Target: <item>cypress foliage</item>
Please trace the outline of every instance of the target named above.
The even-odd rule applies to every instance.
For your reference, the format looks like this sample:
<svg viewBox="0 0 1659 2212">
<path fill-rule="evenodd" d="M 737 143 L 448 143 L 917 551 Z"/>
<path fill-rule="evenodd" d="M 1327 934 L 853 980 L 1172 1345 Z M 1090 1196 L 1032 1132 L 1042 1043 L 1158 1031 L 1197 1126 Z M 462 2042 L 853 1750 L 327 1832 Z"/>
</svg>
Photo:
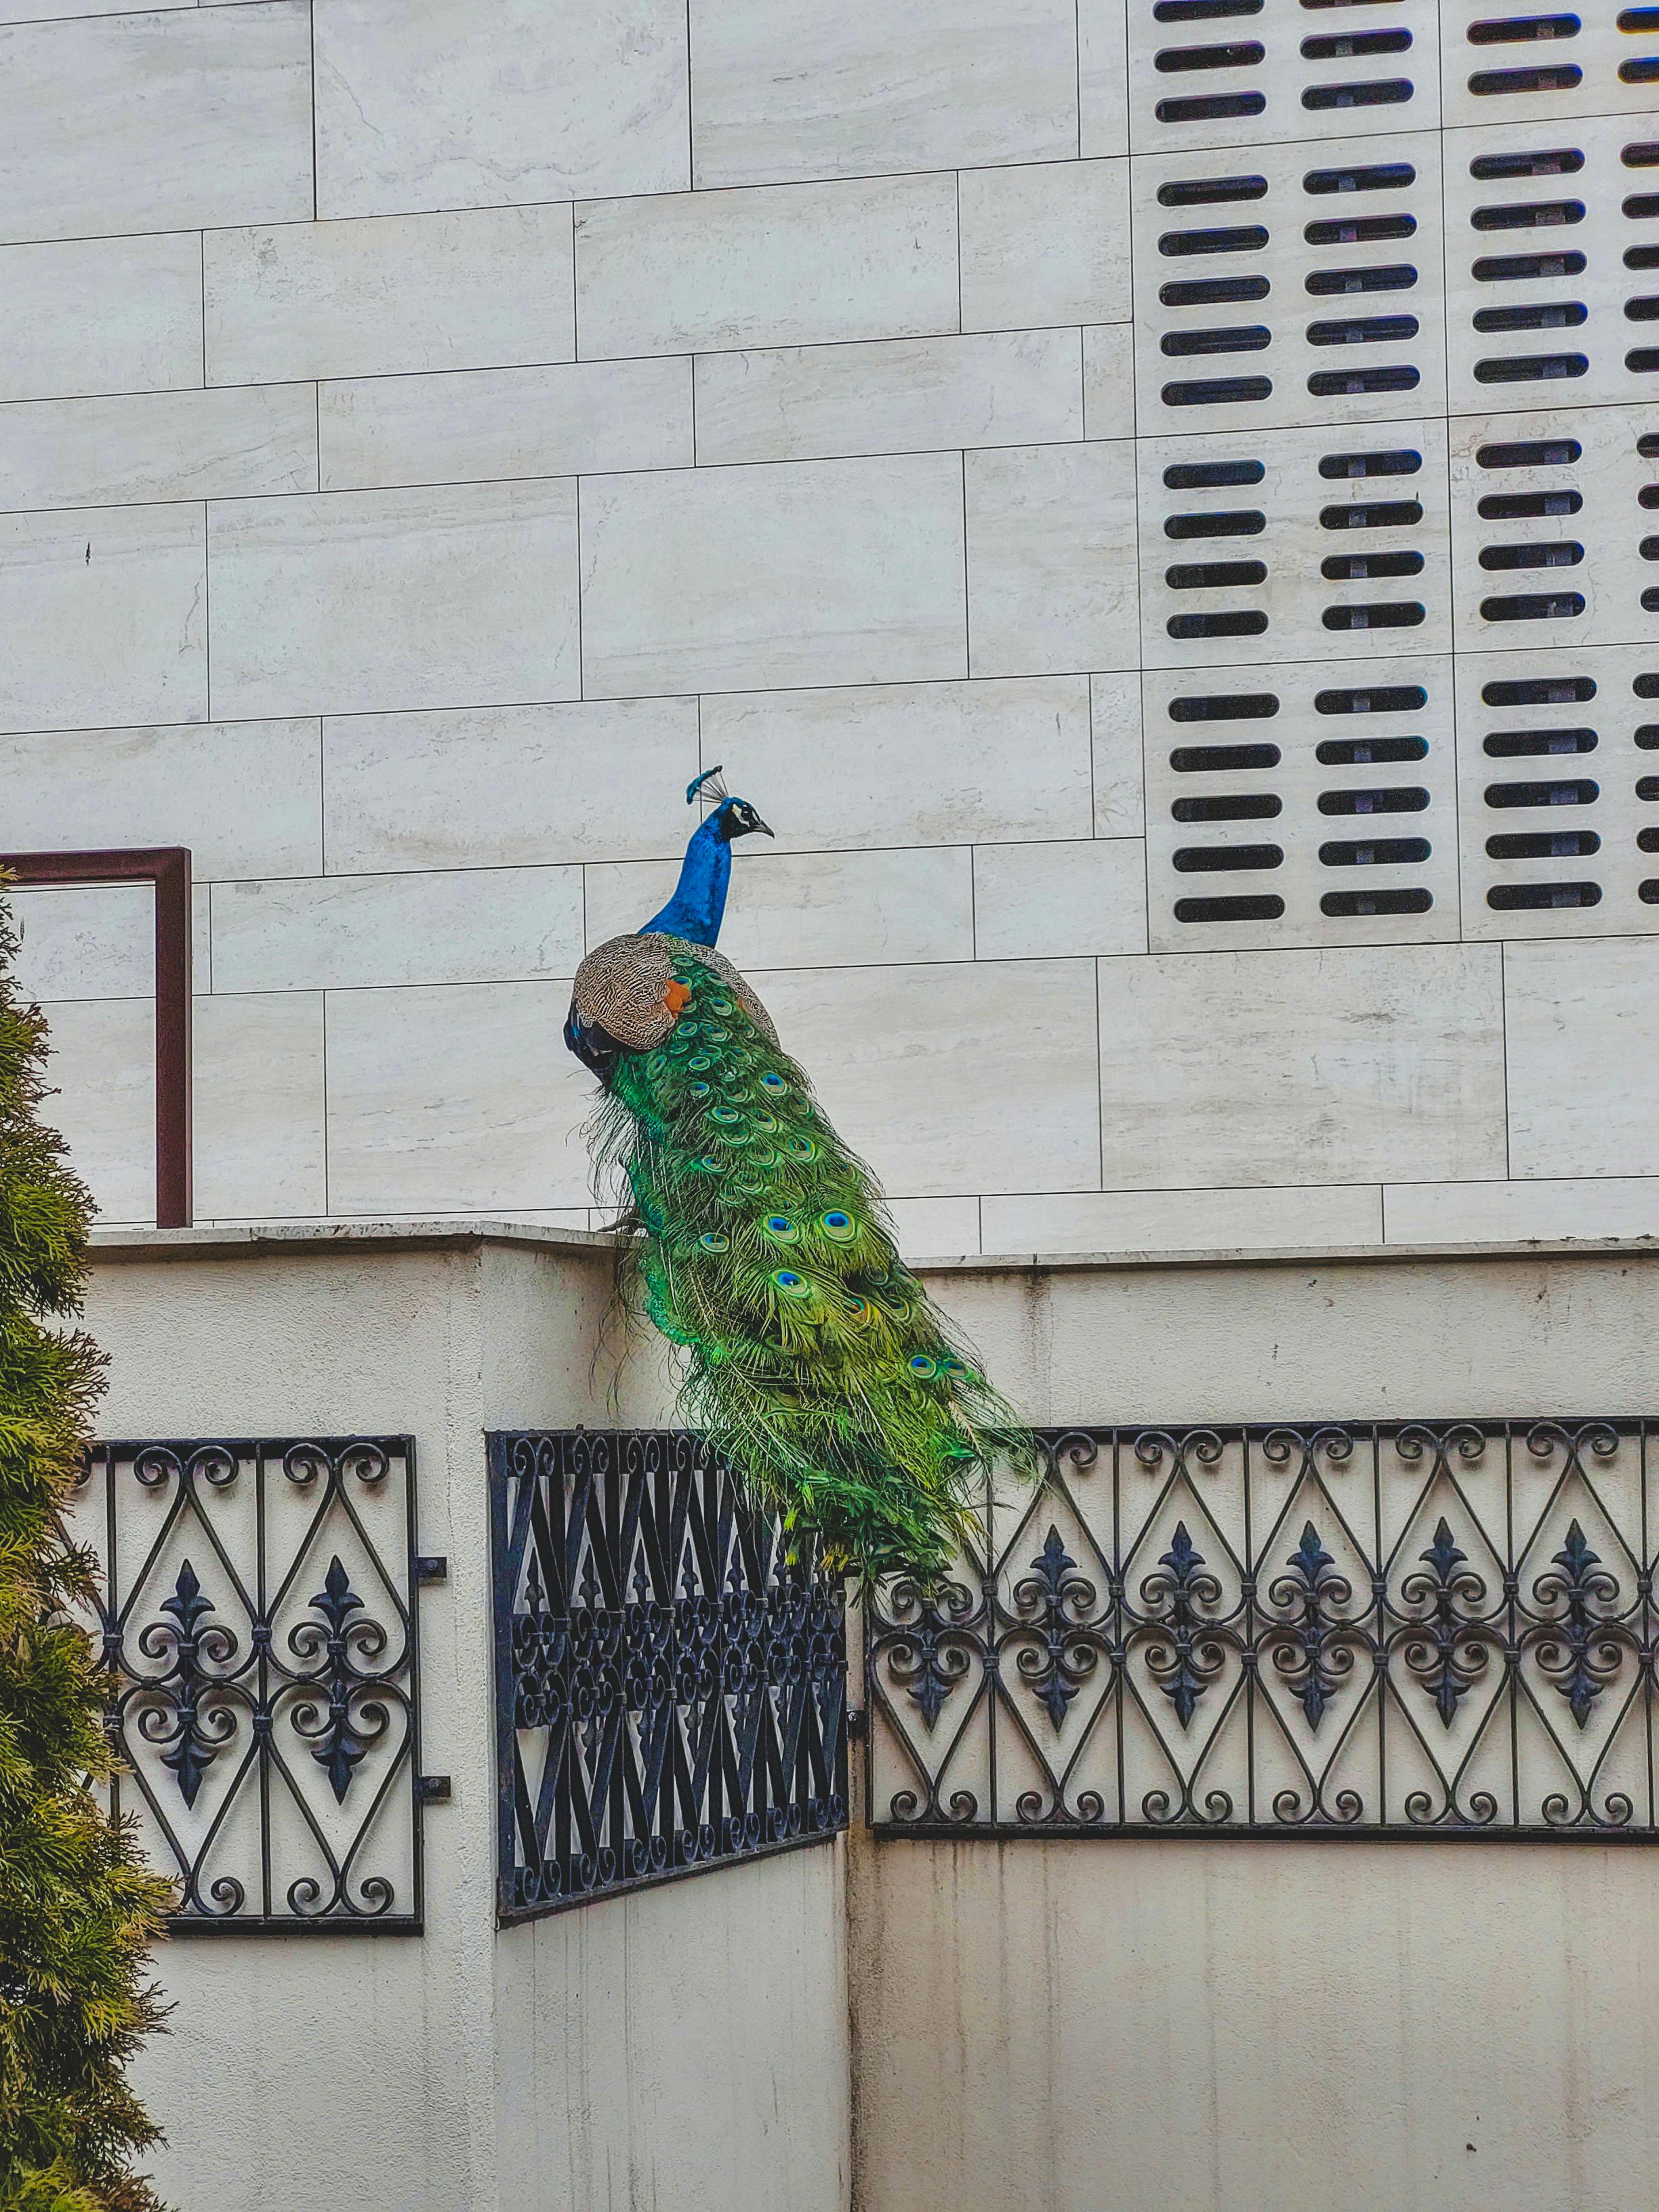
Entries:
<svg viewBox="0 0 1659 2212">
<path fill-rule="evenodd" d="M 40 1009 L 22 1004 L 11 973 L 17 938 L 0 899 L 0 2212 L 160 2212 L 157 2198 L 130 2160 L 158 2138 L 123 2077 L 123 2064 L 158 2017 L 154 1992 L 144 1984 L 145 1954 L 169 1898 L 167 1885 L 141 1867 L 131 1838 L 109 1820 L 87 1784 L 111 1765 L 100 1723 L 107 1682 L 89 1638 L 67 1614 L 92 1589 L 93 1558 L 64 1542 L 57 1511 L 77 1469 L 101 1381 L 102 1357 L 87 1335 L 58 1325 L 80 1311 L 90 1198 L 66 1164 L 63 1140 L 39 1121 L 47 1035 Z"/>
</svg>

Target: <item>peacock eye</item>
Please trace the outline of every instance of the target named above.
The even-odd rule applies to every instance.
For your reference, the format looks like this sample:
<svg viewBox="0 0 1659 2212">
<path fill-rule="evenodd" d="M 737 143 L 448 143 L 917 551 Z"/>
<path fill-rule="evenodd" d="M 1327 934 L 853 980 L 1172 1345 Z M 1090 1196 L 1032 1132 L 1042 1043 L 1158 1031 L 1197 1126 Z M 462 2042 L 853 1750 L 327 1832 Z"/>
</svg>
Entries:
<svg viewBox="0 0 1659 2212">
<path fill-rule="evenodd" d="M 798 1237 L 799 1232 L 795 1223 L 788 1217 L 777 1212 L 766 1218 L 765 1231 L 771 1237 L 791 1243 Z"/>
<path fill-rule="evenodd" d="M 729 1249 L 729 1239 L 724 1236 L 715 1232 L 706 1232 L 700 1236 L 698 1242 L 702 1249 L 711 1253 L 725 1252 Z"/>
<path fill-rule="evenodd" d="M 695 1037 L 700 1034 L 698 1024 L 694 1021 L 684 1020 L 677 1024 L 676 1036 L 682 1040 Z"/>
<path fill-rule="evenodd" d="M 733 1011 L 731 1000 L 723 997 L 715 997 L 708 1001 L 709 1010 L 714 1013 L 720 1016 L 728 1015 Z"/>
<path fill-rule="evenodd" d="M 724 1126 L 729 1126 L 739 1122 L 741 1116 L 736 1109 L 726 1104 L 718 1104 L 709 1109 L 709 1118 L 714 1121 Z"/>
<path fill-rule="evenodd" d="M 823 1231 L 833 1242 L 847 1242 L 855 1234 L 855 1225 L 851 1217 L 842 1210 L 831 1210 L 820 1217 L 820 1225 Z"/>
<path fill-rule="evenodd" d="M 920 1377 L 931 1377 L 938 1372 L 938 1363 L 927 1355 L 919 1353 L 909 1358 L 908 1366 L 911 1373 Z"/>
<path fill-rule="evenodd" d="M 712 1060 L 708 1054 L 699 1054 L 690 1058 L 687 1062 L 688 1070 L 699 1073 L 710 1069 L 714 1064 Z"/>
<path fill-rule="evenodd" d="M 773 1071 L 767 1071 L 759 1078 L 763 1087 L 775 1094 L 783 1093 L 788 1087 L 783 1078 Z"/>
</svg>

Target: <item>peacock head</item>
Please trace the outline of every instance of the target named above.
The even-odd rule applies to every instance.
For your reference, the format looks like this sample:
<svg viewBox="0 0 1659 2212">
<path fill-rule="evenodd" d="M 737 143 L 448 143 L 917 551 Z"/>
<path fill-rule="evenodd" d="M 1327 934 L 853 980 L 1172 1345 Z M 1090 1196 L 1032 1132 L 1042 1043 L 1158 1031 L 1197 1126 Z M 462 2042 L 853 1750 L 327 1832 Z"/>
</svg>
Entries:
<svg viewBox="0 0 1659 2212">
<path fill-rule="evenodd" d="M 721 777 L 722 772 L 719 765 L 696 777 L 687 789 L 687 805 L 701 803 L 713 806 L 705 823 L 722 842 L 729 843 L 736 838 L 756 831 L 771 836 L 775 834 L 749 801 L 726 793 Z"/>
</svg>

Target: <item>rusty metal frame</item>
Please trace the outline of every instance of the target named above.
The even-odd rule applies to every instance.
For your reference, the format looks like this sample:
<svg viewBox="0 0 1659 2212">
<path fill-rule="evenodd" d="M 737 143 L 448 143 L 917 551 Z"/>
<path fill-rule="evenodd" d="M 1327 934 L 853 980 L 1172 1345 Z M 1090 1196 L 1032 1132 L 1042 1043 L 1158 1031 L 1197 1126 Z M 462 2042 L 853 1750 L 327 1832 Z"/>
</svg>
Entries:
<svg viewBox="0 0 1659 2212">
<path fill-rule="evenodd" d="M 154 890 L 155 975 L 155 1200 L 158 1227 L 185 1227 L 191 1224 L 191 854 L 185 848 L 141 848 L 0 854 L 0 871 L 9 874 L 19 887 L 92 887 L 128 882 L 149 883 Z"/>
</svg>

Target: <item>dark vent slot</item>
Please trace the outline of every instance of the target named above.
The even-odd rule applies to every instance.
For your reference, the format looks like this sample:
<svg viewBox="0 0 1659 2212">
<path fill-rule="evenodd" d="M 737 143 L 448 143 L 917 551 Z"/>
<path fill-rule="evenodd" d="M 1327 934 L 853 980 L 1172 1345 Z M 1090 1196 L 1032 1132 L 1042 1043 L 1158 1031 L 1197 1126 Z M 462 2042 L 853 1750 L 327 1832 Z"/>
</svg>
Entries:
<svg viewBox="0 0 1659 2212">
<path fill-rule="evenodd" d="M 1639 899 L 1643 903 L 1659 904 L 1659 879 L 1644 879 L 1638 884 L 1638 894 Z"/>
<path fill-rule="evenodd" d="M 1422 455 L 1412 448 L 1368 453 L 1326 455 L 1319 462 L 1319 475 L 1325 479 L 1353 479 L 1417 474 L 1422 465 Z"/>
<path fill-rule="evenodd" d="M 1638 835 L 1637 844 L 1639 850 L 1650 854 L 1659 850 L 1659 830 L 1649 828 L 1642 830 Z"/>
<path fill-rule="evenodd" d="M 1581 150 L 1571 149 L 1555 149 L 1477 156 L 1469 162 L 1469 173 L 1475 180 L 1499 180 L 1552 174 L 1574 173 L 1583 169 L 1584 157 Z"/>
<path fill-rule="evenodd" d="M 1323 740 L 1316 747 L 1316 757 L 1321 764 L 1341 766 L 1370 765 L 1423 759 L 1428 753 L 1427 741 L 1417 736 Z"/>
<path fill-rule="evenodd" d="M 1420 786 L 1327 791 L 1318 794 L 1318 811 L 1326 816 L 1352 816 L 1423 811 L 1430 805 L 1430 793 Z"/>
<path fill-rule="evenodd" d="M 1626 250 L 1622 258 L 1625 267 L 1635 271 L 1659 267 L 1659 244 L 1632 246 Z"/>
<path fill-rule="evenodd" d="M 1567 908 L 1595 906 L 1602 897 L 1600 886 L 1592 881 L 1539 885 L 1495 885 L 1487 891 L 1487 905 L 1496 910 Z"/>
<path fill-rule="evenodd" d="M 1490 443 L 1479 447 L 1475 455 L 1477 465 L 1486 470 L 1527 466 L 1565 466 L 1577 462 L 1582 457 L 1582 446 L 1575 438 L 1561 440 Z"/>
<path fill-rule="evenodd" d="M 1379 889 L 1375 890 L 1331 891 L 1322 895 L 1320 902 L 1322 913 L 1331 918 L 1353 918 L 1427 912 L 1432 905 L 1431 893 L 1424 888 Z"/>
<path fill-rule="evenodd" d="M 1424 567 L 1424 556 L 1414 551 L 1400 551 L 1328 556 L 1321 562 L 1321 574 L 1328 581 L 1356 581 L 1420 574 Z"/>
<path fill-rule="evenodd" d="M 1626 217 L 1634 220 L 1650 219 L 1659 215 L 1659 193 L 1629 194 L 1622 203 L 1621 210 Z"/>
<path fill-rule="evenodd" d="M 1271 380 L 1262 375 L 1225 379 L 1176 382 L 1164 385 L 1160 394 L 1164 404 L 1173 407 L 1242 403 L 1262 400 L 1270 396 L 1273 389 Z"/>
<path fill-rule="evenodd" d="M 1582 302 L 1560 302 L 1477 310 L 1472 319 L 1474 330 L 1486 334 L 1580 326 L 1586 321 L 1586 309 Z"/>
<path fill-rule="evenodd" d="M 1469 44 L 1478 46 L 1547 40 L 1576 36 L 1581 27 L 1581 19 L 1575 14 L 1565 13 L 1557 15 L 1478 21 L 1470 26 L 1467 34 Z"/>
<path fill-rule="evenodd" d="M 1650 750 L 1659 750 L 1659 724 L 1649 723 L 1638 726 L 1634 733 L 1634 743 L 1638 749 Z"/>
<path fill-rule="evenodd" d="M 1210 774 L 1248 771 L 1274 767 L 1280 763 L 1280 750 L 1273 744 L 1254 744 L 1177 747 L 1170 754 L 1170 766 L 1175 772 Z"/>
<path fill-rule="evenodd" d="M 1419 373 L 1413 366 L 1405 365 L 1316 372 L 1307 379 L 1307 388 L 1313 396 L 1352 396 L 1368 392 L 1411 390 L 1419 382 Z"/>
<path fill-rule="evenodd" d="M 1580 378 L 1586 374 L 1589 363 L 1586 356 L 1577 352 L 1540 356 L 1529 356 L 1483 359 L 1476 362 L 1474 374 L 1476 380 L 1484 384 L 1503 384 Z"/>
<path fill-rule="evenodd" d="M 1413 87 L 1409 79 L 1396 78 L 1344 85 L 1328 85 L 1306 88 L 1302 94 L 1302 106 L 1309 111 L 1345 110 L 1407 102 L 1413 97 Z"/>
<path fill-rule="evenodd" d="M 1155 21 L 1164 22 L 1214 20 L 1251 15 L 1261 13 L 1264 0 L 1155 0 L 1152 14 Z"/>
<path fill-rule="evenodd" d="M 1161 255 L 1171 258 L 1261 249 L 1268 242 L 1268 231 L 1259 224 L 1165 233 L 1159 238 L 1158 249 Z"/>
<path fill-rule="evenodd" d="M 1416 217 L 1407 212 L 1385 216 L 1326 219 L 1309 222 L 1304 228 L 1304 240 L 1316 246 L 1346 245 L 1413 236 L 1417 228 Z"/>
<path fill-rule="evenodd" d="M 1189 923 L 1237 922 L 1278 920 L 1285 913 L 1285 901 L 1275 894 L 1243 896 L 1181 899 L 1175 902 L 1174 912 L 1176 921 Z"/>
<path fill-rule="evenodd" d="M 1487 838 L 1485 849 L 1489 857 L 1499 860 L 1512 860 L 1589 856 L 1601 849 L 1601 836 L 1593 830 L 1565 830 L 1551 832 L 1500 833 Z"/>
<path fill-rule="evenodd" d="M 1426 617 L 1424 607 L 1419 603 L 1404 602 L 1334 606 L 1326 608 L 1322 617 L 1324 629 L 1333 631 L 1355 631 L 1419 626 Z"/>
<path fill-rule="evenodd" d="M 1319 849 L 1319 859 L 1325 866 L 1354 866 L 1399 865 L 1425 861 L 1431 856 L 1431 842 L 1422 838 L 1397 838 L 1370 841 L 1347 840 L 1322 842 Z"/>
<path fill-rule="evenodd" d="M 1472 226 L 1478 233 L 1577 224 L 1584 218 L 1585 208 L 1581 200 L 1571 199 L 1552 202 L 1510 204 L 1479 208 L 1472 214 Z"/>
<path fill-rule="evenodd" d="M 1571 489 L 1555 491 L 1485 495 L 1478 501 L 1478 514 L 1486 520 L 1515 520 L 1569 515 L 1579 512 L 1583 505 L 1582 495 Z"/>
<path fill-rule="evenodd" d="M 1487 786 L 1485 794 L 1486 805 L 1497 810 L 1594 804 L 1599 796 L 1599 784 L 1588 778 L 1571 781 L 1502 783 Z"/>
<path fill-rule="evenodd" d="M 1302 40 L 1300 52 L 1304 58 L 1310 60 L 1345 59 L 1379 53 L 1403 52 L 1413 44 L 1412 32 L 1401 28 L 1347 33 L 1310 35 Z"/>
<path fill-rule="evenodd" d="M 1305 333 L 1308 342 L 1316 347 L 1350 343 L 1393 342 L 1416 337 L 1419 327 L 1418 318 L 1408 313 L 1339 320 L 1310 322 Z"/>
<path fill-rule="evenodd" d="M 1168 124 L 1232 118 L 1257 114 L 1265 109 L 1265 96 L 1258 91 L 1243 91 L 1221 94 L 1164 99 L 1155 104 L 1156 120 Z"/>
<path fill-rule="evenodd" d="M 1534 67 L 1474 72 L 1468 82 L 1470 92 L 1477 96 L 1497 96 L 1573 89 L 1582 82 L 1582 71 L 1577 64 L 1567 64 L 1549 67 Z"/>
<path fill-rule="evenodd" d="M 1275 793 L 1241 794 L 1228 796 L 1210 796 L 1178 799 L 1171 803 L 1171 818 L 1182 823 L 1276 817 L 1282 811 L 1282 801 Z"/>
<path fill-rule="evenodd" d="M 1659 58 L 1650 58 L 1629 60 L 1620 64 L 1618 74 L 1620 82 L 1632 85 L 1659 82 Z"/>
<path fill-rule="evenodd" d="M 1169 282 L 1159 288 L 1160 303 L 1171 307 L 1224 304 L 1260 300 L 1267 296 L 1270 289 L 1269 279 L 1259 275 Z"/>
<path fill-rule="evenodd" d="M 1322 508 L 1320 516 L 1321 526 L 1328 530 L 1395 527 L 1414 526 L 1422 520 L 1423 511 L 1419 501 L 1409 501 L 1355 502 L 1346 506 L 1333 505 Z"/>
<path fill-rule="evenodd" d="M 1275 718 L 1280 709 L 1278 697 L 1271 693 L 1219 695 L 1182 695 L 1170 701 L 1168 717 L 1176 723 Z M 1210 765 L 1230 768 L 1276 764 L 1280 756 L 1276 744 L 1231 748 L 1190 749 L 1172 759 L 1177 769 Z M 1241 750 L 1251 754 L 1251 759 L 1234 758 L 1232 753 Z"/>
<path fill-rule="evenodd" d="M 1480 568 L 1488 571 L 1509 571 L 1548 568 L 1568 568 L 1580 564 L 1583 557 L 1583 545 L 1577 541 L 1558 541 L 1554 543 L 1497 545 L 1482 549 L 1478 556 Z"/>
<path fill-rule="evenodd" d="M 1428 703 L 1425 688 L 1410 684 L 1322 690 L 1316 696 L 1315 708 L 1321 715 L 1376 713 L 1418 712 Z M 1384 740 L 1364 739 L 1352 742 L 1380 743 Z M 1398 741 L 1417 744 L 1417 739 Z"/>
<path fill-rule="evenodd" d="M 1597 690 L 1595 680 L 1587 676 L 1534 678 L 1490 681 L 1483 687 L 1480 696 L 1485 704 L 1503 707 L 1544 704 L 1583 703 L 1595 697 Z"/>
<path fill-rule="evenodd" d="M 1621 33 L 1638 33 L 1659 31 L 1659 6 L 1638 6 L 1622 10 L 1617 19 L 1617 27 Z"/>
<path fill-rule="evenodd" d="M 1158 187 L 1158 204 L 1169 208 L 1254 200 L 1265 197 L 1267 188 L 1265 178 L 1254 174 L 1170 181 Z"/>
<path fill-rule="evenodd" d="M 1166 518 L 1164 526 L 1165 537 L 1176 540 L 1206 538 L 1259 534 L 1265 527 L 1265 518 L 1259 511 L 1237 510 L 1205 514 L 1178 514 Z"/>
<path fill-rule="evenodd" d="M 1261 635 L 1269 626 L 1267 614 L 1255 611 L 1232 611 L 1218 612 L 1174 615 L 1166 621 L 1166 632 L 1173 640 L 1186 641 Z"/>
<path fill-rule="evenodd" d="M 1638 799 L 1645 802 L 1650 802 L 1659 799 L 1659 777 L 1644 777 L 1638 780 L 1635 787 L 1635 793 Z"/>
<path fill-rule="evenodd" d="M 1273 842 L 1229 847 L 1195 847 L 1176 848 L 1172 855 L 1172 866 L 1179 872 L 1239 872 L 1275 869 L 1283 865 L 1283 849 Z"/>
<path fill-rule="evenodd" d="M 1584 612 L 1585 602 L 1583 596 L 1576 592 L 1553 595 L 1531 594 L 1491 598 L 1480 602 L 1480 618 L 1492 623 L 1575 618 Z"/>
<path fill-rule="evenodd" d="M 1629 351 L 1625 357 L 1625 366 L 1631 373 L 1649 374 L 1659 371 L 1659 349 L 1642 348 Z"/>
<path fill-rule="evenodd" d="M 1627 167 L 1638 168 L 1659 166 L 1659 142 L 1640 142 L 1626 145 L 1621 151 L 1621 162 Z"/>
<path fill-rule="evenodd" d="M 1215 488 L 1259 483 L 1264 476 L 1263 464 L 1255 460 L 1234 460 L 1209 463 L 1171 464 L 1164 469 L 1162 480 L 1166 488 L 1173 489 Z"/>
<path fill-rule="evenodd" d="M 1161 50 L 1155 57 L 1154 68 L 1161 73 L 1176 73 L 1225 68 L 1256 66 L 1264 58 L 1264 48 L 1258 40 L 1243 40 L 1226 44 Z"/>
<path fill-rule="evenodd" d="M 1271 343 L 1271 331 L 1265 325 L 1225 327 L 1166 333 L 1160 341 L 1160 351 L 1167 357 L 1226 354 L 1265 349 Z"/>
<path fill-rule="evenodd" d="M 1639 698 L 1659 698 L 1659 674 L 1643 673 L 1638 675 L 1632 681 L 1632 693 Z"/>
<path fill-rule="evenodd" d="M 1535 281 L 1582 274 L 1586 265 L 1584 255 L 1577 250 L 1570 250 L 1556 253 L 1479 258 L 1472 264 L 1472 274 L 1476 281 L 1492 283 Z"/>
<path fill-rule="evenodd" d="M 1305 290 L 1313 296 L 1326 296 L 1375 292 L 1412 288 L 1418 282 L 1418 270 L 1413 264 L 1395 264 L 1355 269 L 1312 271 L 1304 279 Z"/>
<path fill-rule="evenodd" d="M 1409 186 L 1416 179 L 1415 166 L 1407 161 L 1348 167 L 1322 169 L 1308 172 L 1303 180 L 1304 191 L 1316 195 L 1382 189 L 1397 189 Z"/>
<path fill-rule="evenodd" d="M 1501 731 L 1490 733 L 1484 740 L 1484 751 L 1494 758 L 1549 757 L 1589 753 L 1597 748 L 1598 736 L 1596 731 L 1583 726 L 1526 731 Z"/>
<path fill-rule="evenodd" d="M 1260 560 L 1176 564 L 1165 569 L 1165 583 L 1170 589 L 1185 590 L 1257 586 L 1266 581 L 1267 567 Z"/>
<path fill-rule="evenodd" d="M 1659 561 L 1659 536 L 1644 538 L 1638 547 L 1639 555 L 1645 562 Z"/>
<path fill-rule="evenodd" d="M 1645 295 L 1628 299 L 1625 304 L 1624 312 L 1626 319 L 1634 321 L 1644 321 L 1659 319 L 1659 296 Z"/>
</svg>

